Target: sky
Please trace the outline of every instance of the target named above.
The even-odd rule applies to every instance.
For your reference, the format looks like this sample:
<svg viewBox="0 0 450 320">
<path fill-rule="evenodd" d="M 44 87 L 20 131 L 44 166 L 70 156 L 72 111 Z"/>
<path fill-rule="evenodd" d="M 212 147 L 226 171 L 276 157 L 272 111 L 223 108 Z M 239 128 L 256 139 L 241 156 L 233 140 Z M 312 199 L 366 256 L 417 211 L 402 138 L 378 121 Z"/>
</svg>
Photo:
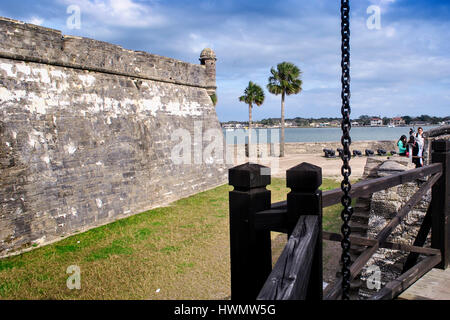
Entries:
<svg viewBox="0 0 450 320">
<path fill-rule="evenodd" d="M 238 99 L 243 93 L 250 80 L 258 84 L 265 90 L 265 102 L 261 107 L 254 106 L 253 120 L 280 116 L 281 97 L 269 93 L 266 87 L 271 68 L 284 61 L 291 62 L 300 67 L 303 84 L 301 94 L 286 97 L 286 118 L 303 117 L 340 117 L 340 0 L 99 0 L 0 0 L 0 16 L 11 18 L 60 30 L 65 34 L 82 36 L 113 43 L 128 49 L 145 51 L 197 64 L 201 49 L 211 47 L 217 54 L 217 87 L 218 103 L 216 109 L 220 121 L 245 121 L 248 117 L 248 107 Z M 400 115 L 418 116 L 424 114 L 444 117 L 450 114 L 450 0 L 351 0 L 351 94 L 352 118 L 367 115 L 392 117 Z M 80 11 L 79 29 L 75 28 L 73 17 L 78 7 Z"/>
</svg>

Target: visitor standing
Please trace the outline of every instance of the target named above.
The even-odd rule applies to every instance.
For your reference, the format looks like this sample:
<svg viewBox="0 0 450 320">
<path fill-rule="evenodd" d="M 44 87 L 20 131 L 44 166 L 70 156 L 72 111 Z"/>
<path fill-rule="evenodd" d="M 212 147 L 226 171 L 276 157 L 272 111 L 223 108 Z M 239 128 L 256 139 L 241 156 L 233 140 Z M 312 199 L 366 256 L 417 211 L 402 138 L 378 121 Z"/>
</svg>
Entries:
<svg viewBox="0 0 450 320">
<path fill-rule="evenodd" d="M 407 148 L 407 139 L 405 135 L 402 135 L 398 141 L 397 145 L 399 149 L 399 156 L 406 156 Z"/>
<path fill-rule="evenodd" d="M 411 135 L 409 140 L 408 143 L 410 149 L 409 154 L 410 152 L 410 158 L 411 158 L 413 163 L 415 164 L 416 168 L 422 167 L 421 155 L 420 157 L 419 154 L 419 145 L 414 136 L 415 135 Z"/>
<path fill-rule="evenodd" d="M 421 127 L 419 127 L 417 131 L 418 131 L 416 135 L 416 139 L 418 146 L 419 149 L 418 154 L 420 161 L 422 167 L 423 165 L 423 157 L 424 143 L 423 132 L 423 128 Z"/>
</svg>

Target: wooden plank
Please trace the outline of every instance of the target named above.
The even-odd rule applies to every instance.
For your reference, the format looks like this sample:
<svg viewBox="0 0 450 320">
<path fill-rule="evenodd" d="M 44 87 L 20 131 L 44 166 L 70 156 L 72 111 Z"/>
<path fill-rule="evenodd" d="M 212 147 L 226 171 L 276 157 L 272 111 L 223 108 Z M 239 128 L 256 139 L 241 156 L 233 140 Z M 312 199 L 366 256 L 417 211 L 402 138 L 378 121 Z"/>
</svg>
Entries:
<svg viewBox="0 0 450 320">
<path fill-rule="evenodd" d="M 284 201 L 276 202 L 271 204 L 271 209 L 286 209 L 287 211 L 287 202 L 285 199 Z"/>
<path fill-rule="evenodd" d="M 441 180 L 433 187 L 432 196 L 433 209 L 432 216 L 431 246 L 434 248 L 438 248 L 441 250 L 442 258 L 441 264 L 437 267 L 445 269 L 450 265 L 450 140 L 436 140 L 432 142 L 432 151 L 431 155 L 432 163 L 440 163 L 443 167 L 443 175 Z"/>
<path fill-rule="evenodd" d="M 398 299 L 407 300 L 450 300 L 450 269 L 445 270 L 434 268 L 426 274 L 406 290 L 398 296 Z"/>
<path fill-rule="evenodd" d="M 419 179 L 429 175 L 437 173 L 442 171 L 442 163 L 436 163 L 430 165 L 394 174 L 384 177 L 362 181 L 354 184 L 352 187 L 350 194 L 352 198 L 370 195 L 376 192 Z M 332 190 L 323 192 L 323 207 L 327 207 L 341 202 L 342 192 L 339 188 Z"/>
<path fill-rule="evenodd" d="M 323 247 L 322 242 L 322 191 L 318 189 L 322 183 L 322 168 L 309 163 L 304 162 L 286 171 L 286 186 L 292 190 L 287 195 L 287 218 L 288 236 L 295 227 L 300 216 L 307 215 L 311 215 L 318 216 L 319 226 L 318 237 L 312 259 L 313 259 L 307 292 L 305 300 L 322 300 L 323 288 L 323 255 L 322 251 Z"/>
<path fill-rule="evenodd" d="M 424 218 L 417 235 L 414 241 L 413 246 L 417 246 L 422 247 L 425 243 L 428 235 L 431 229 L 432 215 L 432 210 L 433 202 L 431 202 L 427 210 L 427 212 Z M 411 252 L 408 256 L 406 260 L 403 268 L 402 273 L 404 273 L 416 264 L 417 260 L 420 254 L 416 252 Z"/>
<path fill-rule="evenodd" d="M 230 184 L 234 186 L 234 190 L 230 191 L 229 196 L 230 252 L 231 299 L 255 299 L 261 287 L 264 283 L 272 268 L 271 247 L 270 231 L 266 230 L 255 230 L 254 225 L 254 217 L 257 212 L 269 209 L 271 208 L 271 192 L 265 188 L 270 182 L 270 176 L 260 174 L 264 167 L 257 164 L 248 163 L 229 169 L 229 178 Z"/>
<path fill-rule="evenodd" d="M 372 246 L 377 244 L 377 241 L 374 239 L 365 238 L 354 236 L 350 236 L 350 240 L 352 244 L 366 246 Z M 340 234 L 323 231 L 323 239 L 333 241 L 338 241 L 338 242 L 342 241 L 343 236 Z"/>
<path fill-rule="evenodd" d="M 399 250 L 418 254 L 431 255 L 435 255 L 441 252 L 437 249 L 420 247 L 406 244 L 395 243 L 389 242 L 383 242 L 380 247 L 383 248 L 395 250 Z"/>
<path fill-rule="evenodd" d="M 363 252 L 350 267 L 350 280 L 352 280 L 362 269 L 367 262 L 381 245 L 389 236 L 396 227 L 400 224 L 402 220 L 417 203 L 421 200 L 423 196 L 434 184 L 440 177 L 442 173 L 437 173 L 424 184 L 421 187 L 408 201 L 399 211 L 395 217 L 379 232 L 376 238 L 377 243 Z M 324 293 L 324 299 L 329 300 L 337 299 L 342 289 L 342 278 L 339 278 L 333 286 L 327 287 Z"/>
<path fill-rule="evenodd" d="M 259 300 L 303 300 L 306 296 L 313 258 L 313 254 L 318 240 L 319 228 L 319 216 L 301 216 L 286 245 L 283 251 L 261 290 L 257 298 Z"/>
<path fill-rule="evenodd" d="M 256 212 L 254 216 L 254 225 L 255 229 L 260 230 L 271 230 L 275 229 L 286 228 L 286 224 L 287 208 L 283 209 L 272 209 Z"/>
<path fill-rule="evenodd" d="M 440 253 L 440 250 L 437 249 L 420 247 L 406 244 L 396 243 L 386 241 L 380 244 L 380 248 L 385 248 L 394 250 L 398 250 L 427 255 L 435 255 Z M 354 236 L 350 236 L 350 240 L 352 244 L 364 246 L 373 246 L 379 242 L 375 239 L 371 239 Z M 327 232 L 323 232 L 323 239 L 327 240 L 336 241 L 342 241 L 342 235 L 340 234 Z"/>
<path fill-rule="evenodd" d="M 396 298 L 400 293 L 404 291 L 425 274 L 429 271 L 441 261 L 441 254 L 427 257 L 416 265 L 411 268 L 406 272 L 396 279 L 386 284 L 386 286 L 373 295 L 369 300 L 390 300 Z"/>
</svg>

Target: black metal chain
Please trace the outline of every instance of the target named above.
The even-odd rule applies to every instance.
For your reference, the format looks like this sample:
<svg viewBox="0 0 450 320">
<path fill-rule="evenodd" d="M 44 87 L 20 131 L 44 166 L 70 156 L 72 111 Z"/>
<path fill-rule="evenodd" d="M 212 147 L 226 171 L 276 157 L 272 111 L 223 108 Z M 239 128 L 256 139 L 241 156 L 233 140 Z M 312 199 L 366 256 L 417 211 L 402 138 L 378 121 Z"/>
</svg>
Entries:
<svg viewBox="0 0 450 320">
<path fill-rule="evenodd" d="M 350 149 L 351 141 L 350 132 L 351 128 L 350 115 L 351 111 L 350 104 L 350 9 L 349 4 L 350 0 L 341 0 L 341 32 L 342 42 L 341 46 L 342 58 L 341 62 L 342 74 L 341 80 L 342 86 L 342 90 L 341 94 L 342 104 L 341 112 L 343 116 L 341 126 L 343 134 L 341 140 L 343 151 L 341 156 L 343 163 L 341 170 L 343 180 L 341 184 L 341 188 L 343 192 L 341 202 L 344 207 L 341 213 L 341 217 L 343 221 L 341 229 L 343 237 L 341 242 L 342 252 L 341 261 L 342 259 L 342 300 L 349 300 L 350 278 L 350 266 L 351 262 L 350 253 L 350 239 L 351 230 L 349 224 L 350 219 L 353 213 L 353 209 L 351 205 L 352 200 L 350 196 L 351 184 L 349 178 L 351 174 L 351 168 L 349 163 L 351 158 Z"/>
</svg>

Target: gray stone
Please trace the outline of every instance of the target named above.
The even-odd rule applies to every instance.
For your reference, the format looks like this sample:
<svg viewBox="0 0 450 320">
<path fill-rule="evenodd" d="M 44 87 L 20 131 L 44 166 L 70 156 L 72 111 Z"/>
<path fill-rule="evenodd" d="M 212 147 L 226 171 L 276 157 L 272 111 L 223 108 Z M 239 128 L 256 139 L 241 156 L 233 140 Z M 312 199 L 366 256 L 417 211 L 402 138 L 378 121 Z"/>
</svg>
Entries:
<svg viewBox="0 0 450 320">
<path fill-rule="evenodd" d="M 377 235 L 391 220 L 425 181 L 419 180 L 407 183 L 374 193 L 371 199 L 367 233 L 368 237 L 374 239 Z M 369 261 L 362 271 L 360 277 L 362 285 L 359 289 L 359 299 L 365 299 L 369 297 L 374 293 L 374 289 L 367 289 L 367 281 L 371 275 L 372 267 L 375 266 L 379 267 L 381 271 L 381 285 L 383 286 L 390 281 L 395 279 L 401 274 L 404 263 L 408 254 L 397 250 L 383 249 L 379 249 Z M 388 241 L 407 244 L 412 244 L 421 225 L 431 199 L 431 192 L 428 192 L 424 199 L 415 206 L 401 223 L 391 234 L 388 238 Z M 372 172 L 376 170 L 378 176 L 384 176 L 400 172 L 414 168 L 413 164 L 409 163 L 409 159 L 404 157 L 389 157 L 389 160 L 382 161 L 375 169 L 372 163 L 365 166 L 371 166 Z"/>
<path fill-rule="evenodd" d="M 210 143 L 204 136 L 210 129 L 222 134 L 214 107 L 209 96 L 215 89 L 215 55 L 203 56 L 205 64 L 196 65 L 152 54 L 127 50 L 115 45 L 85 38 L 62 36 L 61 32 L 0 17 L 0 146 L 0 256 L 9 254 L 16 250 L 47 242 L 153 208 L 216 186 L 226 183 L 228 166 L 222 162 L 203 162 L 202 152 Z M 180 130 L 189 136 L 190 164 L 178 164 L 172 161 L 172 151 L 180 142 L 180 137 L 173 134 Z M 195 163 L 195 157 L 200 154 L 200 161 Z M 201 136 L 195 138 L 194 131 Z"/>
<path fill-rule="evenodd" d="M 401 164 L 394 160 L 387 160 L 383 162 L 382 163 L 379 167 L 378 166 L 377 172 L 380 177 L 380 173 L 384 174 L 387 173 L 396 173 L 408 170 L 408 167 L 402 164 Z"/>
</svg>

